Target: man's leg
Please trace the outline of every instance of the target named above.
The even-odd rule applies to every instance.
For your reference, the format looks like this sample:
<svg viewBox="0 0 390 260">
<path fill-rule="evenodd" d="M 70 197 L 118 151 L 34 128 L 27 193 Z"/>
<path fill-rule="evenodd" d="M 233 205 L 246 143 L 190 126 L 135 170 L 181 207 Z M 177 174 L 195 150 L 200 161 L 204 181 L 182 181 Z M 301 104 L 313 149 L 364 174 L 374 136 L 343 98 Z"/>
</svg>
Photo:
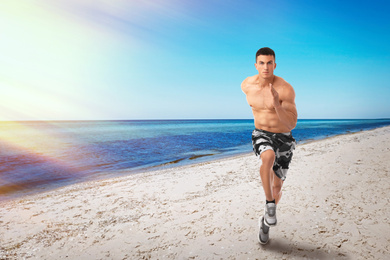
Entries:
<svg viewBox="0 0 390 260">
<path fill-rule="evenodd" d="M 262 164 L 260 168 L 260 173 L 263 187 L 267 202 L 265 205 L 265 209 L 264 220 L 265 224 L 269 226 L 273 226 L 277 224 L 276 213 L 276 203 L 273 202 L 275 198 L 274 196 L 273 187 L 275 175 L 274 171 L 272 170 L 275 158 L 275 154 L 273 150 L 265 150 L 261 155 Z"/>
<path fill-rule="evenodd" d="M 260 155 L 262 163 L 260 169 L 260 175 L 266 199 L 266 200 L 271 201 L 275 200 L 272 188 L 274 181 L 274 175 L 275 175 L 272 169 L 274 162 L 275 158 L 275 154 L 273 150 L 266 150 Z"/>
<path fill-rule="evenodd" d="M 272 190 L 274 199 L 277 205 L 282 196 L 282 191 L 283 181 L 278 177 L 274 174 Z"/>
<path fill-rule="evenodd" d="M 270 201 L 274 200 L 274 196 L 272 191 L 272 187 L 274 180 L 273 181 L 275 173 L 272 169 L 275 159 L 275 152 L 272 150 L 268 150 L 263 152 L 260 156 L 261 160 L 260 172 L 261 182 L 263 186 L 264 191 L 266 200 Z"/>
</svg>

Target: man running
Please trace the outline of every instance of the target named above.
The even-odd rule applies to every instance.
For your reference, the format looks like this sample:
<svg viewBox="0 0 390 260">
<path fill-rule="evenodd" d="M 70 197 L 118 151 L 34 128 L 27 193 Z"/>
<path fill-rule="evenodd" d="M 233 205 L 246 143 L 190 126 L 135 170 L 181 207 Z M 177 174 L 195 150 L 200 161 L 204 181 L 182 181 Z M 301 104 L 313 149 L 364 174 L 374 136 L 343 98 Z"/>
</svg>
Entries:
<svg viewBox="0 0 390 260">
<path fill-rule="evenodd" d="M 260 216 L 259 223 L 260 228 L 259 237 L 259 243 L 266 244 L 269 239 L 269 227 L 277 224 L 276 211 L 276 206 L 280 200 L 282 195 L 282 188 L 293 153 L 296 143 L 291 134 L 291 130 L 295 128 L 297 121 L 297 111 L 295 103 L 295 93 L 293 87 L 282 78 L 274 75 L 274 71 L 276 67 L 275 58 L 275 52 L 271 49 L 266 47 L 258 50 L 256 54 L 256 61 L 255 66 L 258 74 L 247 78 L 242 82 L 241 87 L 246 96 L 247 102 L 251 106 L 254 118 L 255 129 L 252 133 L 252 137 L 253 149 L 256 155 L 261 158 L 260 174 L 263 188 L 266 200 L 264 216 Z"/>
</svg>

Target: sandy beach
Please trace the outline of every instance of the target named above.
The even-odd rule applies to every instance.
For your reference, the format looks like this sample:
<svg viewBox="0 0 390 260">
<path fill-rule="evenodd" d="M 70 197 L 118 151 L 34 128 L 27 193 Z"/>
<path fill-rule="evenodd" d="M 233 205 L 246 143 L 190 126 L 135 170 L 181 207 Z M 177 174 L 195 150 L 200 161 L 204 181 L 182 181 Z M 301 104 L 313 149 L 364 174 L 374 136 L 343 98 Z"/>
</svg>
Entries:
<svg viewBox="0 0 390 260">
<path fill-rule="evenodd" d="M 338 136 L 297 146 L 283 190 L 283 197 L 278 206 L 278 225 L 270 229 L 270 242 L 263 247 L 258 241 L 258 218 L 262 214 L 265 200 L 259 176 L 259 160 L 252 153 L 216 161 L 99 181 L 78 184 L 52 191 L 15 200 L 0 203 L 0 259 L 251 259 L 390 259 L 390 126 L 374 130 Z"/>
</svg>

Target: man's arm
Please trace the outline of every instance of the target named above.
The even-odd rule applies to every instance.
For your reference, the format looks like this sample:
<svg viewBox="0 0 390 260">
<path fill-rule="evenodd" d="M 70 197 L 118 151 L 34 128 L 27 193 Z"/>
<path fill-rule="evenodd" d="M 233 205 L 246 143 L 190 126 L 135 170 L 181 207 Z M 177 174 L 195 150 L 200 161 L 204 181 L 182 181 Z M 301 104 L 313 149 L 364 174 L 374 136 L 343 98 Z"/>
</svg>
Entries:
<svg viewBox="0 0 390 260">
<path fill-rule="evenodd" d="M 297 121 L 297 111 L 295 103 L 295 93 L 293 88 L 289 85 L 288 85 L 283 89 L 284 91 L 283 96 L 281 99 L 281 103 L 280 101 L 278 92 L 274 89 L 272 85 L 270 85 L 271 92 L 274 98 L 274 107 L 279 119 L 287 128 L 291 130 L 295 128 Z"/>
</svg>

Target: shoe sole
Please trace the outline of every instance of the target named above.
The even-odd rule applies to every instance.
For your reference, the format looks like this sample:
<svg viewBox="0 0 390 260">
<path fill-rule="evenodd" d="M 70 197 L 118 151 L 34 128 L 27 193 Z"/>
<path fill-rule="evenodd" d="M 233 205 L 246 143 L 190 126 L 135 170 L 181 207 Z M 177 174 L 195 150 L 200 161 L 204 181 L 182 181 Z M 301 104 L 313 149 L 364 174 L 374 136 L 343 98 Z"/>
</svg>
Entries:
<svg viewBox="0 0 390 260">
<path fill-rule="evenodd" d="M 269 240 L 265 241 L 267 242 L 262 242 L 260 239 L 260 237 L 258 237 L 258 240 L 261 245 L 266 245 L 267 244 Z"/>
<path fill-rule="evenodd" d="M 258 236 L 258 240 L 260 244 L 265 245 L 268 243 L 269 239 L 265 242 L 264 242 L 260 240 L 260 236 Z"/>
</svg>

